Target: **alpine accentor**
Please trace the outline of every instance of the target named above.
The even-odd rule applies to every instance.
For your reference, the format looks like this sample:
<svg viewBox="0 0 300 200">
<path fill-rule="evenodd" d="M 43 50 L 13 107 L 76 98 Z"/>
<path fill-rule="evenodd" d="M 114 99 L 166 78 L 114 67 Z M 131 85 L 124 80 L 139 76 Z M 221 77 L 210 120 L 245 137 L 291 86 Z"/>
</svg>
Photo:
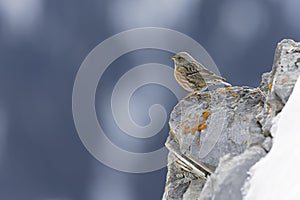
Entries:
<svg viewBox="0 0 300 200">
<path fill-rule="evenodd" d="M 189 54 L 185 52 L 180 52 L 175 55 L 175 56 L 171 58 L 174 60 L 175 66 L 174 74 L 177 81 L 182 87 L 188 91 L 197 93 L 201 92 L 205 90 L 209 87 L 214 85 L 218 85 L 222 84 L 226 86 L 230 86 L 232 85 L 226 82 L 225 82 L 223 77 L 217 75 L 205 68 L 202 64 L 198 62 Z"/>
</svg>

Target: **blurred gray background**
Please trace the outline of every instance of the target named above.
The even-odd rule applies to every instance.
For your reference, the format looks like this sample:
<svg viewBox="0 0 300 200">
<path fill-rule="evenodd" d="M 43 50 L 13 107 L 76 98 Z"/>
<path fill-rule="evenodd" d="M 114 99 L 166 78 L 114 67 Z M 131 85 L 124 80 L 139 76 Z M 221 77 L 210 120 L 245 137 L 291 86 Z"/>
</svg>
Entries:
<svg viewBox="0 0 300 200">
<path fill-rule="evenodd" d="M 300 0 L 179 0 L 175 1 L 167 0 L 158 1 L 150 0 L 102 0 L 72 1 L 62 0 L 58 1 L 34 0 L 0 0 L 0 200 L 7 200 L 152 200 L 161 199 L 164 188 L 166 169 L 144 174 L 132 174 L 120 172 L 109 168 L 99 162 L 90 155 L 82 144 L 75 129 L 72 116 L 72 88 L 77 71 L 85 57 L 94 47 L 107 38 L 119 32 L 133 28 L 151 26 L 170 28 L 185 33 L 200 43 L 214 59 L 222 75 L 233 85 L 241 85 L 258 86 L 263 72 L 270 70 L 276 45 L 282 38 L 291 38 L 299 41 L 300 33 L 299 19 Z M 106 71 L 99 84 L 96 98 L 99 121 L 112 141 L 119 146 L 130 151 L 141 152 L 153 151 L 163 146 L 168 133 L 168 124 L 155 136 L 145 140 L 131 138 L 120 131 L 113 121 L 110 106 L 110 97 L 113 86 L 124 72 L 137 65 L 150 62 L 156 62 L 172 66 L 169 52 L 148 49 L 129 53 L 116 60 Z M 133 118 L 138 124 L 145 125 L 149 122 L 147 111 L 152 104 L 161 103 L 169 113 L 176 102 L 175 96 L 167 89 L 154 85 L 147 85 L 138 90 L 133 96 L 130 106 Z"/>
</svg>

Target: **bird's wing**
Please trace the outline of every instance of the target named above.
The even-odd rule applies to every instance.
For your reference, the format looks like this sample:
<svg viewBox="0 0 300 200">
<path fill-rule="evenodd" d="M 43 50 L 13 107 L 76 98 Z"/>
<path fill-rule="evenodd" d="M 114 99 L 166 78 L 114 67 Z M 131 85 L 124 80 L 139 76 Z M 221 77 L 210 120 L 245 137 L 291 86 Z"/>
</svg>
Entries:
<svg viewBox="0 0 300 200">
<path fill-rule="evenodd" d="M 195 88 L 202 88 L 207 86 L 206 82 L 198 68 L 194 63 L 187 63 L 189 64 L 185 65 L 187 71 L 186 72 L 186 78 L 188 79 L 189 83 L 193 84 Z"/>
<path fill-rule="evenodd" d="M 191 63 L 196 66 L 197 66 L 198 70 L 202 72 L 201 73 L 204 75 L 202 76 L 209 76 L 209 78 L 211 78 L 224 80 L 226 79 L 222 77 L 217 75 L 209 70 L 200 63 L 198 62 L 194 63 Z"/>
</svg>

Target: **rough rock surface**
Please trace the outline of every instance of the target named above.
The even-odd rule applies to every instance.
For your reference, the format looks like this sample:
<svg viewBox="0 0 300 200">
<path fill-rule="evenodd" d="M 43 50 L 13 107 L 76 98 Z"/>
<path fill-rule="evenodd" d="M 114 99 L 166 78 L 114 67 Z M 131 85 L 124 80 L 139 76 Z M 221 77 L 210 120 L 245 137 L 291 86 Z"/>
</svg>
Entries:
<svg viewBox="0 0 300 200">
<path fill-rule="evenodd" d="M 186 97 L 177 104 L 171 114 L 170 121 L 170 135 L 166 143 L 167 148 L 170 150 L 168 161 L 168 171 L 165 191 L 163 199 L 223 199 L 242 199 L 241 189 L 248 175 L 247 173 L 251 166 L 253 165 L 270 150 L 272 143 L 272 138 L 270 134 L 270 129 L 273 118 L 280 112 L 287 101 L 293 89 L 295 83 L 300 73 L 300 44 L 290 40 L 284 40 L 279 43 L 275 53 L 273 68 L 271 72 L 263 74 L 260 87 L 256 88 L 242 87 L 220 88 L 210 91 L 204 92 L 199 95 L 193 94 Z"/>
<path fill-rule="evenodd" d="M 275 54 L 273 67 L 271 72 L 263 74 L 263 80 L 261 85 L 261 89 L 266 93 L 266 99 L 263 112 L 257 116 L 259 120 L 263 127 L 264 134 L 270 134 L 270 129 L 272 125 L 272 121 L 275 116 L 280 112 L 288 100 L 289 97 L 300 74 L 300 43 L 297 43 L 292 40 L 284 40 L 278 44 Z"/>
<path fill-rule="evenodd" d="M 263 148 L 256 146 L 252 146 L 246 150 L 246 151 L 239 155 L 232 155 L 228 154 L 222 157 L 219 164 L 219 165 L 223 167 L 218 167 L 214 173 L 210 177 L 207 181 L 201 193 L 201 200 L 210 200 L 213 196 L 215 200 L 216 199 L 229 200 L 233 200 L 242 199 L 242 195 L 240 190 L 247 178 L 247 173 L 251 166 L 255 164 L 262 157 L 266 154 Z"/>
</svg>

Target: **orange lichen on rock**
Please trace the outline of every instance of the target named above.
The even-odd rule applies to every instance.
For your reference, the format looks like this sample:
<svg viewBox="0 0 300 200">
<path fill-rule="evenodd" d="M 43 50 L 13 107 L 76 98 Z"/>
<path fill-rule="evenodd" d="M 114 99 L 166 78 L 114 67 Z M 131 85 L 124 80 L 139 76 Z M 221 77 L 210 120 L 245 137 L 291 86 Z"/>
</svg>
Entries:
<svg viewBox="0 0 300 200">
<path fill-rule="evenodd" d="M 190 127 L 189 126 L 185 126 L 183 130 L 184 135 L 185 134 L 188 134 L 190 131 Z"/>
<path fill-rule="evenodd" d="M 271 106 L 269 105 L 267 105 L 267 110 L 268 114 L 270 114 L 271 108 Z"/>
<path fill-rule="evenodd" d="M 206 123 L 205 122 L 204 120 L 202 123 L 198 125 L 198 131 L 200 131 L 200 132 L 208 127 Z"/>
<path fill-rule="evenodd" d="M 182 137 L 180 134 L 179 135 L 178 133 L 177 137 L 180 141 Z"/>
<path fill-rule="evenodd" d="M 230 96 L 234 97 L 238 97 L 240 95 L 236 94 L 230 94 Z"/>
<path fill-rule="evenodd" d="M 204 111 L 202 114 L 202 115 L 205 121 L 206 120 L 207 120 L 210 115 L 211 114 L 207 111 Z"/>
<path fill-rule="evenodd" d="M 229 87 L 224 90 L 230 91 L 234 90 L 230 87 Z"/>
<path fill-rule="evenodd" d="M 196 127 L 193 127 L 190 131 L 192 135 L 196 135 L 195 134 L 198 129 L 198 126 L 194 126 Z"/>
<path fill-rule="evenodd" d="M 268 91 L 270 91 L 271 90 L 273 86 L 271 82 L 269 85 L 268 83 Z"/>
<path fill-rule="evenodd" d="M 179 125 L 178 123 L 178 127 L 180 127 L 184 125 L 184 123 L 180 123 Z"/>
<path fill-rule="evenodd" d="M 206 97 L 210 98 L 210 94 L 208 93 L 204 94 L 206 95 Z"/>
<path fill-rule="evenodd" d="M 226 90 L 221 90 L 222 95 L 223 94 L 226 94 Z"/>
<path fill-rule="evenodd" d="M 197 130 L 198 130 L 198 126 L 197 126 L 190 128 L 190 126 L 186 126 L 185 128 L 184 126 L 183 133 L 185 134 L 187 134 L 192 133 L 190 134 L 195 135 Z"/>
<path fill-rule="evenodd" d="M 194 120 L 194 124 L 197 124 L 199 120 L 199 115 L 196 115 L 196 119 Z"/>
<path fill-rule="evenodd" d="M 190 120 L 186 119 L 181 123 L 186 123 Z"/>
</svg>

